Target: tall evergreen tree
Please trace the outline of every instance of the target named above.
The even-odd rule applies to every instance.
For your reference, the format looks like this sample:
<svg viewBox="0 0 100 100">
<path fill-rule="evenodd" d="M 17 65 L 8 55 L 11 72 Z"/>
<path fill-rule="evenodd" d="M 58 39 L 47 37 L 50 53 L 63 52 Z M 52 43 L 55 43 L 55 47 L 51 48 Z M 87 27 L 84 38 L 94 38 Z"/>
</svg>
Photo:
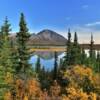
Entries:
<svg viewBox="0 0 100 100">
<path fill-rule="evenodd" d="M 88 65 L 94 69 L 95 71 L 96 63 L 96 53 L 94 48 L 94 44 L 93 35 L 91 34 L 90 49 L 89 52 Z"/>
<path fill-rule="evenodd" d="M 2 73 L 2 75 L 0 75 L 0 86 L 1 86 L 0 89 L 0 91 L 1 89 L 2 91 L 1 87 L 5 89 L 2 90 L 5 90 L 4 92 L 7 92 L 5 91 L 10 90 L 12 87 L 13 76 L 14 72 L 13 74 L 14 70 L 14 68 L 11 58 L 12 60 L 11 52 L 12 54 L 12 51 L 10 47 L 9 35 L 10 31 L 11 31 L 9 22 L 6 16 L 3 26 L 1 27 L 0 38 L 0 44 L 1 42 L 0 47 L 0 74 Z M 2 94 L 1 92 L 0 94 Z"/>
<path fill-rule="evenodd" d="M 12 53 L 11 50 L 10 46 L 9 35 L 10 31 L 11 31 L 9 22 L 8 21 L 7 16 L 6 18 L 3 25 L 1 29 L 1 33 L 0 31 L 1 35 L 1 42 L 2 42 L 0 50 L 0 57 L 1 65 L 5 67 L 5 70 L 10 69 L 8 68 L 12 67 L 11 54 Z"/>
<path fill-rule="evenodd" d="M 80 58 L 82 66 L 83 65 L 87 65 L 87 54 L 86 54 L 83 46 L 81 49 L 81 58 Z"/>
<path fill-rule="evenodd" d="M 90 58 L 94 57 L 94 44 L 93 35 L 91 33 L 91 37 L 90 48 L 89 54 Z"/>
<path fill-rule="evenodd" d="M 66 43 L 66 49 L 63 63 L 63 68 L 61 69 L 65 69 L 66 67 L 67 66 L 71 64 L 71 51 L 72 47 L 71 38 L 71 33 L 69 28 L 68 30 L 68 39 Z"/>
<path fill-rule="evenodd" d="M 79 45 L 78 40 L 77 33 L 75 31 L 74 37 L 74 41 L 71 51 L 71 65 L 80 64 L 81 63 L 80 59 L 81 55 L 81 49 Z"/>
<path fill-rule="evenodd" d="M 100 52 L 98 50 L 97 54 L 96 63 L 96 72 L 99 72 L 100 74 Z"/>
<path fill-rule="evenodd" d="M 59 65 L 59 72 L 63 67 L 63 58 L 60 58 Z"/>
<path fill-rule="evenodd" d="M 40 74 L 41 70 L 41 66 L 40 57 L 38 56 L 35 66 L 35 69 L 36 73 Z"/>
<path fill-rule="evenodd" d="M 71 33 L 69 28 L 68 31 L 68 37 L 67 46 L 70 46 L 71 42 Z"/>
<path fill-rule="evenodd" d="M 78 44 L 78 40 L 77 33 L 75 31 L 74 38 L 74 46 L 77 46 Z"/>
<path fill-rule="evenodd" d="M 17 62 L 16 67 L 16 72 L 19 77 L 24 79 L 27 78 L 28 74 L 29 76 L 29 71 L 28 71 L 31 67 L 29 63 L 30 54 L 29 53 L 29 48 L 27 46 L 27 41 L 29 40 L 30 34 L 29 34 L 27 26 L 24 15 L 22 12 L 21 14 L 19 26 L 20 27 L 19 31 L 16 36 L 17 40 L 17 55 L 16 58 L 17 58 L 16 62 L 17 60 L 16 64 Z"/>
<path fill-rule="evenodd" d="M 1 56 L 2 54 L 1 59 L 2 62 L 0 63 L 4 64 L 2 65 L 6 67 L 7 65 L 8 67 L 10 63 L 10 67 L 12 63 L 10 57 L 11 59 L 11 51 L 10 44 L 9 35 L 10 33 L 9 32 L 11 31 L 9 22 L 8 21 L 7 16 L 5 19 L 4 25 L 2 26 L 1 33 L 1 39 L 2 37 L 1 42 L 2 42 L 1 49 Z M 6 62 L 5 63 L 5 61 L 6 61 Z"/>
<path fill-rule="evenodd" d="M 71 38 L 71 33 L 69 28 L 68 35 L 67 47 L 67 51 L 65 52 L 67 52 L 66 59 L 68 65 L 70 65 L 71 61 L 71 51 L 72 47 Z"/>
<path fill-rule="evenodd" d="M 57 79 L 58 69 L 58 56 L 56 51 L 54 54 L 54 64 L 53 75 L 53 79 L 56 80 Z"/>
</svg>

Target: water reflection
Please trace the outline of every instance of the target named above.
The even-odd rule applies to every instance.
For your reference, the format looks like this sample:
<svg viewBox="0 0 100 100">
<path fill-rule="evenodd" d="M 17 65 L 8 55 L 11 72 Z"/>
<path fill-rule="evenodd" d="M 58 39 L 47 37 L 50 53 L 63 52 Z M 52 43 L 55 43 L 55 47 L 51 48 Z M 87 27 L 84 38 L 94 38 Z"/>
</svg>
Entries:
<svg viewBox="0 0 100 100">
<path fill-rule="evenodd" d="M 41 65 L 43 66 L 48 70 L 52 69 L 54 65 L 54 52 L 34 52 L 33 56 L 31 57 L 30 62 L 33 66 L 34 68 L 35 66 L 35 64 L 37 60 L 38 55 L 41 59 Z M 57 52 L 58 54 L 58 64 L 60 59 L 61 58 L 64 56 L 64 52 Z"/>
<path fill-rule="evenodd" d="M 41 65 L 45 67 L 45 69 L 50 70 L 54 67 L 54 52 L 34 52 L 33 56 L 31 57 L 30 62 L 33 66 L 34 67 L 37 60 L 38 55 L 41 59 Z M 60 58 L 64 57 L 65 53 L 63 52 L 58 52 L 58 64 L 60 60 Z M 89 50 L 85 50 L 85 52 L 87 55 L 88 57 L 89 55 Z M 97 55 L 97 50 L 96 53 Z"/>
<path fill-rule="evenodd" d="M 43 52 L 38 51 L 40 52 L 34 52 L 33 55 L 36 55 L 42 58 L 42 59 L 49 60 L 53 58 L 54 58 L 54 52 L 44 51 L 45 52 L 41 51 Z M 57 52 L 58 56 L 62 54 L 64 52 Z"/>
</svg>

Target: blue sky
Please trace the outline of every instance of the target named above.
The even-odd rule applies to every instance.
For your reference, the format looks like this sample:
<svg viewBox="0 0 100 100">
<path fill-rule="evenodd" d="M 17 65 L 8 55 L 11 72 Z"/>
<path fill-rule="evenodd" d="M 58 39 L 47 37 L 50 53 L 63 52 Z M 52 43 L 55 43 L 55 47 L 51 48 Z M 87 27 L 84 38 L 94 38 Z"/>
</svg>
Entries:
<svg viewBox="0 0 100 100">
<path fill-rule="evenodd" d="M 22 12 L 25 14 L 26 20 L 29 28 L 31 32 L 38 32 L 43 29 L 51 29 L 65 36 L 69 27 L 71 28 L 72 32 L 77 31 L 79 35 L 81 43 L 82 42 L 88 42 L 90 37 L 91 32 L 93 32 L 95 40 L 96 43 L 100 43 L 100 5 L 100 0 L 0 0 L 0 24 L 1 26 L 5 17 L 7 15 L 12 26 L 12 32 L 18 31 L 19 27 L 18 26 L 20 14 Z"/>
</svg>

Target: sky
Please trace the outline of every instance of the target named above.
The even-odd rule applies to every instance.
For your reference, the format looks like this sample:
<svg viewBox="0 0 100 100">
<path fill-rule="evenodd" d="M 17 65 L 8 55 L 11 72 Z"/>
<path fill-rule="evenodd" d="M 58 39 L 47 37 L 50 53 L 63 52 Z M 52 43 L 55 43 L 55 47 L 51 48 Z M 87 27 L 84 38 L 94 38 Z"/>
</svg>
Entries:
<svg viewBox="0 0 100 100">
<path fill-rule="evenodd" d="M 73 36 L 75 31 L 76 31 L 79 37 L 79 42 L 83 43 L 88 42 L 90 42 L 91 32 L 94 36 L 95 43 L 100 43 L 100 0 L 0 0 L 0 26 L 2 25 L 5 18 L 5 16 L 7 16 L 9 20 L 10 24 L 11 22 L 12 33 L 17 32 L 19 29 L 19 23 L 20 13 L 23 12 L 25 16 L 26 21 L 29 29 L 31 33 L 36 33 L 44 29 L 50 29 L 66 37 L 67 37 L 67 32 L 69 27 Z"/>
</svg>

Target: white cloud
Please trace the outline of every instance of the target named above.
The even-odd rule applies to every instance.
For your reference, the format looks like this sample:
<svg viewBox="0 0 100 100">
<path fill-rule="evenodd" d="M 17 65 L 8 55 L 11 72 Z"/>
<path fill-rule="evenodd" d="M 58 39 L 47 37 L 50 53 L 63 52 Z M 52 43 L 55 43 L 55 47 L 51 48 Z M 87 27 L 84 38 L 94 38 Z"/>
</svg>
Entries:
<svg viewBox="0 0 100 100">
<path fill-rule="evenodd" d="M 87 27 L 89 28 L 86 27 L 83 27 L 79 26 L 81 27 L 77 27 L 77 32 L 79 36 L 79 42 L 81 43 L 85 42 L 83 43 L 89 43 L 90 42 L 91 34 L 92 32 L 93 34 L 95 43 L 98 44 L 100 44 L 100 30 L 96 30 L 92 28 Z"/>
<path fill-rule="evenodd" d="M 92 23 L 90 23 L 86 24 L 85 26 L 89 27 L 93 26 L 100 25 L 100 21 Z"/>
<path fill-rule="evenodd" d="M 79 43 L 90 43 L 91 35 L 91 33 L 93 33 L 95 44 L 100 44 L 100 30 L 96 30 L 92 28 L 84 26 L 77 25 L 73 25 L 75 26 L 72 26 L 70 30 L 71 30 L 72 36 L 72 41 L 74 37 L 74 32 L 76 31 L 78 35 Z M 67 32 L 69 31 L 65 30 L 62 30 L 64 31 L 60 30 L 56 31 L 65 37 L 67 37 Z"/>
</svg>

